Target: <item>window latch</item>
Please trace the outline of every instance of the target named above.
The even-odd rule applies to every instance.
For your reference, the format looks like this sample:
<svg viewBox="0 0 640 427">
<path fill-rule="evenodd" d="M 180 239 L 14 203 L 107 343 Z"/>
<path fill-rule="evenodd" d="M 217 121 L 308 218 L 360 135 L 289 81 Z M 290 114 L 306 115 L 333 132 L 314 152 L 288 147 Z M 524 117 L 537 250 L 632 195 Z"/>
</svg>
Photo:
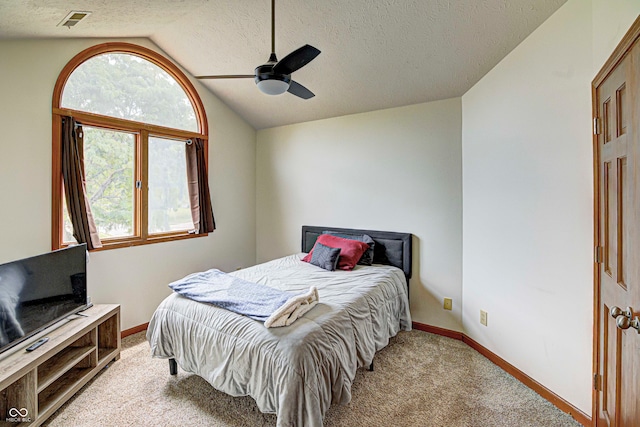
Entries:
<svg viewBox="0 0 640 427">
<path fill-rule="evenodd" d="M 135 184 L 136 189 L 141 189 L 142 187 L 142 182 L 139 180 L 137 180 Z"/>
</svg>

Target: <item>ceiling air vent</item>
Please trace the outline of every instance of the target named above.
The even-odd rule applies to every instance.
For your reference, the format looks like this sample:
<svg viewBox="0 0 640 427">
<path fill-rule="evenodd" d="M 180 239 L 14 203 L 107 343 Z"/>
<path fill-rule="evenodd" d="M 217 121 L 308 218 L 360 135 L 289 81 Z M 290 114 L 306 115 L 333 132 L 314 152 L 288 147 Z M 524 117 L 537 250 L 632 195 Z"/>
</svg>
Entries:
<svg viewBox="0 0 640 427">
<path fill-rule="evenodd" d="M 71 11 L 57 26 L 64 26 L 70 28 L 74 26 L 79 22 L 91 14 L 93 12 L 81 11 Z"/>
</svg>

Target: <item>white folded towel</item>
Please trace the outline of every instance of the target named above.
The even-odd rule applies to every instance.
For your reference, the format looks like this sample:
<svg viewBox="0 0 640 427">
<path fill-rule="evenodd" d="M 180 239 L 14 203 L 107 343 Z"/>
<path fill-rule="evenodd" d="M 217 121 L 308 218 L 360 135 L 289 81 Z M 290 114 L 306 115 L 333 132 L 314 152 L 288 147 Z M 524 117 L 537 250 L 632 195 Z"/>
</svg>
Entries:
<svg viewBox="0 0 640 427">
<path fill-rule="evenodd" d="M 311 286 L 306 293 L 300 294 L 292 297 L 270 315 L 264 323 L 266 328 L 287 326 L 313 308 L 319 302 L 319 296 L 316 287 Z"/>
</svg>

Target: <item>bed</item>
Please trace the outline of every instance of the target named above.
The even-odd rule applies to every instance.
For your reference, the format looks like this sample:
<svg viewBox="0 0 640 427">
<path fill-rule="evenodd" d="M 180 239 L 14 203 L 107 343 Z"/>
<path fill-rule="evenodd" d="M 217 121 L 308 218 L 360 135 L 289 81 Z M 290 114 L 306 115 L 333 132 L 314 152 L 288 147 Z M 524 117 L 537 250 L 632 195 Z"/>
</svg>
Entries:
<svg viewBox="0 0 640 427">
<path fill-rule="evenodd" d="M 217 389 L 233 396 L 252 396 L 261 412 L 277 414 L 277 426 L 322 426 L 325 413 L 331 404 L 347 404 L 351 399 L 351 386 L 358 368 L 372 367 L 375 353 L 386 345 L 401 330 L 411 330 L 408 296 L 408 285 L 411 274 L 411 234 L 391 232 L 311 226 L 302 226 L 302 252 L 234 272 L 233 276 L 278 289 L 298 292 L 315 285 L 319 294 L 319 303 L 290 326 L 266 329 L 263 323 L 209 304 L 200 303 L 174 293 L 162 302 L 150 320 L 147 335 L 153 357 L 169 359 L 170 373 L 175 374 L 178 366 L 185 371 L 199 375 Z M 368 234 L 375 242 L 372 266 L 357 266 L 351 271 L 327 271 L 300 260 L 313 247 L 318 237 L 326 231 L 350 235 Z"/>
</svg>

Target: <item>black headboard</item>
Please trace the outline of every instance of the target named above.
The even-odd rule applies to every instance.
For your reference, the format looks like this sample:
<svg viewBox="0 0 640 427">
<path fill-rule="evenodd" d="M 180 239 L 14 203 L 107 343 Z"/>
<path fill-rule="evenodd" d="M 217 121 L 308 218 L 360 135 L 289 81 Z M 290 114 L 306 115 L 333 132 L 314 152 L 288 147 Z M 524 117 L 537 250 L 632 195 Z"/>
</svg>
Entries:
<svg viewBox="0 0 640 427">
<path fill-rule="evenodd" d="M 324 231 L 338 232 L 344 234 L 351 234 L 358 235 L 367 234 L 375 241 L 374 254 L 374 263 L 394 266 L 403 270 L 408 282 L 412 273 L 412 234 L 395 232 L 367 230 L 312 226 L 302 226 L 302 252 L 310 252 L 318 237 Z"/>
</svg>

